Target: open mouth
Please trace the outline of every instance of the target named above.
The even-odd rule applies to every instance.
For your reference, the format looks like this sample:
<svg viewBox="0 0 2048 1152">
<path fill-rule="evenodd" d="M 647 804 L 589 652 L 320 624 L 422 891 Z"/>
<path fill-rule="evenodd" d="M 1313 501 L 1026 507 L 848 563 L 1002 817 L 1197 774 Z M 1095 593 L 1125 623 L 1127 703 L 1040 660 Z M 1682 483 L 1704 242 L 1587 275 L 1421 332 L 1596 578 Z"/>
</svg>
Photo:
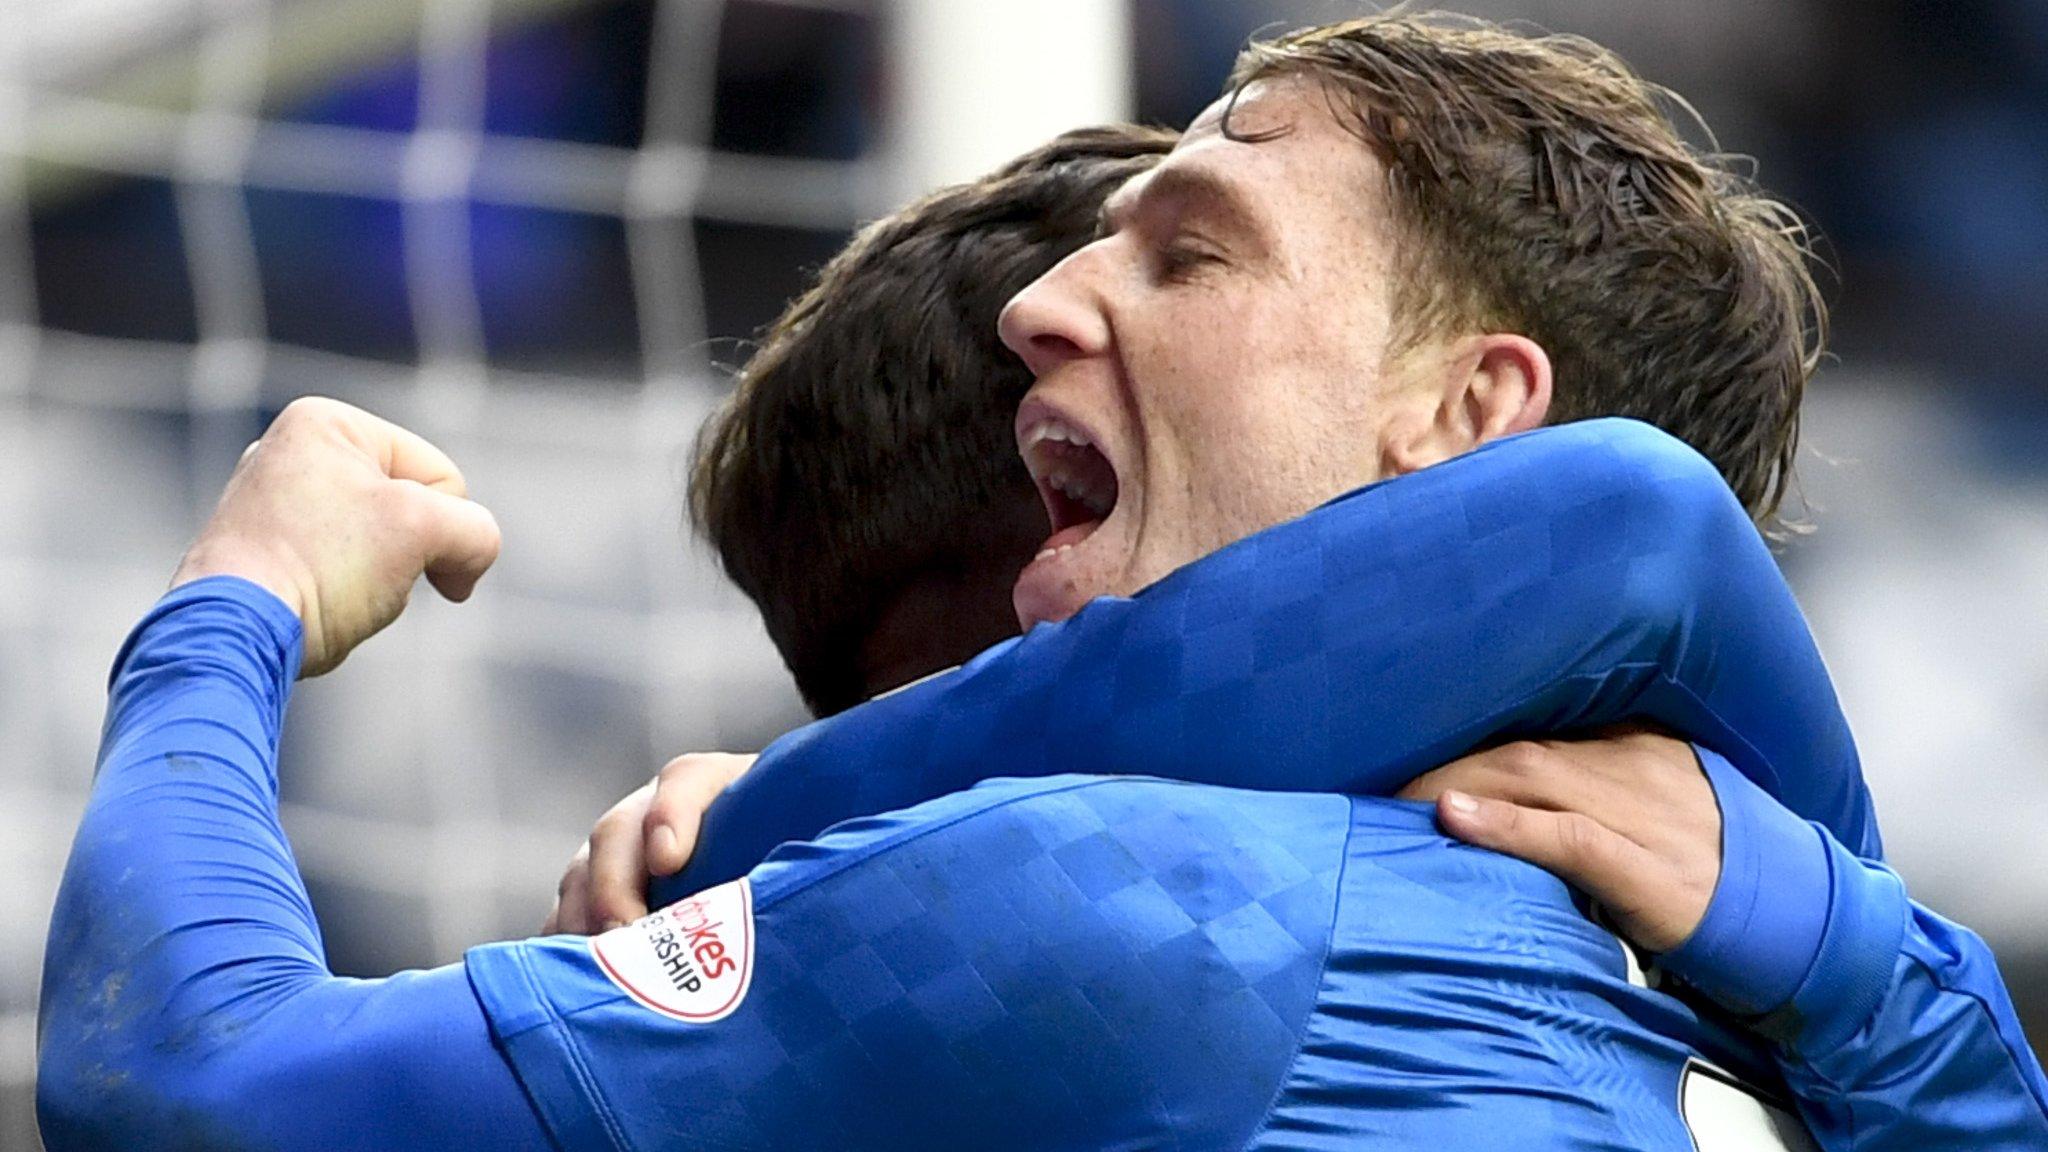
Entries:
<svg viewBox="0 0 2048 1152">
<path fill-rule="evenodd" d="M 1021 438 L 1022 455 L 1045 503 L 1053 531 L 1039 551 L 1039 558 L 1055 555 L 1085 540 L 1114 512 L 1118 497 L 1118 480 L 1114 467 L 1083 431 L 1053 416 L 1032 423 Z"/>
</svg>

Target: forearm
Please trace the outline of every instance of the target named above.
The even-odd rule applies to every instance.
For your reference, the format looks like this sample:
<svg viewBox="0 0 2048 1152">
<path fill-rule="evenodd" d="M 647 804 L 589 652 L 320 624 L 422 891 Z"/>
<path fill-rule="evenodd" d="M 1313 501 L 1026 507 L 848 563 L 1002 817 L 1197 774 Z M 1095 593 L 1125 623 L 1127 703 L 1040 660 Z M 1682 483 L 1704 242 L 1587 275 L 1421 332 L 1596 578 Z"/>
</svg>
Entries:
<svg viewBox="0 0 2048 1152">
<path fill-rule="evenodd" d="M 257 969 L 279 978 L 325 973 L 318 928 L 276 814 L 275 754 L 297 653 L 297 623 L 283 605 L 239 581 L 211 580 L 170 593 L 134 630 L 116 662 L 96 778 L 57 900 L 47 958 L 45 1009 L 79 1013 L 100 1029 L 124 1023 L 134 1014 L 91 994 L 96 983 L 109 973 L 128 973 L 121 991 L 139 996 L 175 992 L 188 1014 L 201 1019 Z"/>
<path fill-rule="evenodd" d="M 42 1005 L 38 1109 L 51 1149 L 163 1146 L 187 1135 L 211 1144 L 288 1147 L 317 1130 L 325 1147 L 486 1147 L 462 1134 L 479 1120 L 492 1122 L 502 1146 L 544 1146 L 521 1136 L 536 1125 L 498 1056 L 459 968 L 372 982 L 339 980 L 326 970 L 319 930 L 276 814 L 276 746 L 299 654 L 297 622 L 282 603 L 243 581 L 211 580 L 186 586 L 166 597 L 134 632 L 116 665 L 98 773 L 52 918 Z"/>
<path fill-rule="evenodd" d="M 1042 628 L 960 670 L 798 732 L 773 748 L 708 814 L 700 854 L 676 890 L 732 879 L 779 841 L 810 836 L 836 820 L 902 806 L 991 777 L 1071 771 L 1145 774 L 1239 787 L 1390 795 L 1417 775 L 1492 740 L 1645 717 L 1717 747 L 1791 807 L 1874 855 L 1878 840 L 1851 741 L 1818 653 L 1765 545 L 1709 463 L 1661 433 L 1622 421 L 1601 421 L 1542 430 L 1359 492 L 1202 559 L 1131 599 L 1099 599 L 1063 625 Z"/>
</svg>

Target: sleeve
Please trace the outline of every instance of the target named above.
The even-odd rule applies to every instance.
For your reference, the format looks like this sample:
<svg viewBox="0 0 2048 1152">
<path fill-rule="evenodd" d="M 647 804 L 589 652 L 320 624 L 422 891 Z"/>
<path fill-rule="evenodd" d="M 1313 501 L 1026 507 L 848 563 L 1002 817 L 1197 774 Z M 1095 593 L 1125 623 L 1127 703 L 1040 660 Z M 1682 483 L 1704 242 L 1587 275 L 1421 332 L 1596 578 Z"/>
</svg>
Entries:
<svg viewBox="0 0 2048 1152">
<path fill-rule="evenodd" d="M 210 578 L 173 590 L 132 632 L 115 664 L 96 780 L 64 877 L 50 928 L 39 1017 L 37 1109 L 44 1140 L 52 1151 L 165 1147 L 483 1150 L 548 1148 L 544 1133 L 513 1072 L 493 1045 L 483 1012 L 460 966 L 366 981 L 331 976 L 307 895 L 277 817 L 276 746 L 303 639 L 297 619 L 270 593 L 236 578 Z"/>
<path fill-rule="evenodd" d="M 1342 797 L 1236 793 L 1160 781 L 1059 777 L 990 783 L 908 811 L 845 824 L 814 843 L 787 846 L 753 872 L 598 937 L 541 939 L 475 948 L 467 962 L 501 1042 L 565 1149 L 973 1148 L 993 1152 L 1081 1148 L 1246 1147 L 1283 1082 L 1313 1015 L 1334 918 L 1351 803 Z"/>
<path fill-rule="evenodd" d="M 1774 1041 L 1782 1072 L 1812 1133 L 1822 1148 L 1874 1152 L 1959 1147 L 2014 1150 L 2048 1148 L 2048 1081 L 2024 1037 L 1990 950 L 1977 935 L 1911 902 L 1895 872 L 1853 856 L 1820 825 L 1801 821 L 1709 751 L 1700 752 L 1724 815 L 1724 869 L 1705 918 L 1692 937 L 1662 960 L 1665 969 L 1741 1016 Z"/>
<path fill-rule="evenodd" d="M 663 899 L 740 876 L 779 842 L 807 838 L 841 819 L 907 806 L 990 777 L 1125 771 L 1230 786 L 1389 795 L 1415 776 L 1489 741 L 1644 717 L 1716 748 L 1772 795 L 1868 857 L 1882 852 L 1851 736 L 1818 651 L 1766 545 L 1710 463 L 1682 443 L 1640 422 L 1606 419 L 1541 429 L 1352 494 L 1196 561 L 1132 598 L 1099 598 L 1063 624 L 1041 626 L 956 670 L 793 733 L 780 741 L 708 811 L 699 851 L 685 872 L 656 886 Z"/>
</svg>

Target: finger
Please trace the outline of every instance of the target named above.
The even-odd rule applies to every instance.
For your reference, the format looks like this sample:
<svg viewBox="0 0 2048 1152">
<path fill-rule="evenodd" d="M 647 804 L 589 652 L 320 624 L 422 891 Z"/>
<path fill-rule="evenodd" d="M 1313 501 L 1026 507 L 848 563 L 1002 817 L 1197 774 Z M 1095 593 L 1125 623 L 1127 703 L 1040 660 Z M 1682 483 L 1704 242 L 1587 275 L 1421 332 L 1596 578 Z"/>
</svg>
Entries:
<svg viewBox="0 0 2048 1152">
<path fill-rule="evenodd" d="M 1396 793 L 1397 799 L 1434 802 L 1447 791 L 1457 789 L 1489 796 L 1497 794 L 1493 776 L 1473 757 L 1468 756 L 1423 774 L 1413 779 Z"/>
<path fill-rule="evenodd" d="M 589 866 L 590 846 L 586 842 L 571 859 L 558 888 L 556 920 L 557 931 L 567 933 L 590 934 L 592 927 L 589 911 Z"/>
<path fill-rule="evenodd" d="M 480 504 L 427 487 L 409 484 L 406 499 L 414 505 L 425 577 L 440 594 L 454 603 L 466 600 L 499 555 L 503 537 L 494 516 Z"/>
<path fill-rule="evenodd" d="M 381 424 L 379 462 L 386 474 L 394 479 L 413 481 L 448 495 L 460 498 L 467 495 L 466 483 L 459 469 L 448 455 L 423 437 L 403 427 L 364 413 L 365 417 Z"/>
<path fill-rule="evenodd" d="M 651 784 L 632 794 L 600 819 L 591 836 L 590 898 L 592 915 L 601 930 L 631 922 L 647 914 L 646 897 L 647 868 L 643 853 L 641 818 L 651 794 Z"/>
<path fill-rule="evenodd" d="M 1534 863 L 1571 881 L 1590 892 L 1597 886 L 1606 889 L 1629 883 L 1629 867 L 1651 860 L 1643 848 L 1582 813 L 1553 811 L 1452 790 L 1438 798 L 1439 821 L 1459 839 Z"/>
<path fill-rule="evenodd" d="M 706 752 L 679 757 L 665 766 L 657 779 L 655 793 L 644 823 L 647 868 L 652 875 L 665 876 L 680 871 L 692 856 L 700 833 L 703 813 L 726 788 L 750 767 L 757 756 Z"/>
<path fill-rule="evenodd" d="M 1691 928 L 1664 914 L 1663 891 L 1681 881 L 1660 857 L 1582 813 L 1552 811 L 1453 791 L 1445 792 L 1438 801 L 1438 819 L 1446 831 L 1462 841 L 1509 855 L 1546 869 L 1600 903 L 1624 930 L 1646 948 L 1662 952 L 1682 941 Z"/>
</svg>

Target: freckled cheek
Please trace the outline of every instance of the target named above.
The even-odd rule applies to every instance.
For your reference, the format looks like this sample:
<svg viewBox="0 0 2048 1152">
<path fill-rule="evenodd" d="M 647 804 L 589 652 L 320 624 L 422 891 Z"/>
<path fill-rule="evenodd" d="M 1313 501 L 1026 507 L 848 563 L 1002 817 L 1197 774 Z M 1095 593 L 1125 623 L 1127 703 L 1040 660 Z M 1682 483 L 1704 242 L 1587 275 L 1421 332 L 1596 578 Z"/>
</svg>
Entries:
<svg viewBox="0 0 2048 1152">
<path fill-rule="evenodd" d="M 1277 412 L 1258 400 L 1259 392 L 1224 392 L 1210 395 L 1198 410 L 1188 410 L 1176 431 L 1175 494 L 1213 515 L 1219 513 L 1226 526 L 1240 521 L 1243 508 L 1257 502 L 1264 483 L 1292 449 L 1283 410 Z"/>
<path fill-rule="evenodd" d="M 1178 301 L 1170 319 L 1144 332 L 1126 331 L 1122 336 L 1132 394 L 1140 414 L 1146 457 L 1148 515 L 1175 517 L 1162 502 L 1188 502 L 1211 507 L 1239 501 L 1246 473 L 1262 451 L 1271 451 L 1276 430 L 1300 404 L 1277 380 L 1297 376 L 1290 364 L 1302 351 L 1289 345 L 1272 346 L 1272 325 L 1259 300 L 1235 298 L 1220 292 L 1190 293 Z"/>
</svg>

